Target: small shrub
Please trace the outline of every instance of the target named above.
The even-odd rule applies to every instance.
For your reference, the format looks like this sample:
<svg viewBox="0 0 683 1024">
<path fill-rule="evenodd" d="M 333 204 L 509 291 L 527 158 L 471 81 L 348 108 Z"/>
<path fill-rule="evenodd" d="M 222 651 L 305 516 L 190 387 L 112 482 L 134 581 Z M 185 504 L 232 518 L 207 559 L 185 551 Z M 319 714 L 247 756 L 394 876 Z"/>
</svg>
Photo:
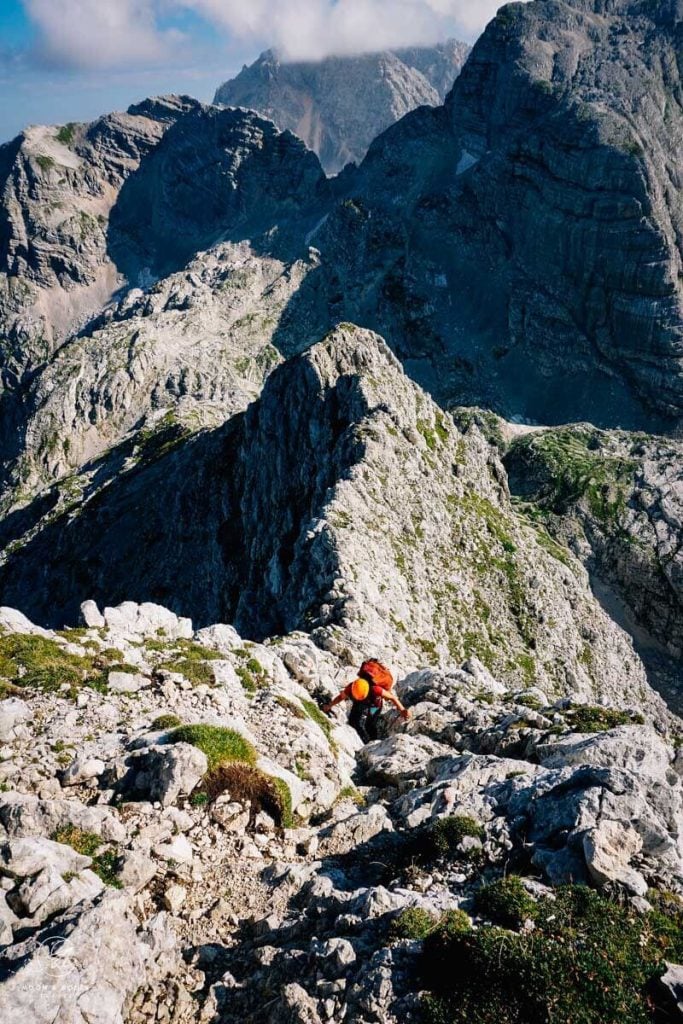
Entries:
<svg viewBox="0 0 683 1024">
<path fill-rule="evenodd" d="M 100 836 L 94 833 L 82 830 L 71 825 L 61 826 L 51 837 L 56 842 L 69 846 L 81 855 L 89 857 L 94 857 L 97 851 L 103 842 Z"/>
<path fill-rule="evenodd" d="M 75 133 L 75 123 L 70 122 L 60 127 L 55 136 L 56 140 L 61 143 L 68 146 L 73 142 Z"/>
<path fill-rule="evenodd" d="M 473 818 L 462 815 L 455 815 L 438 819 L 433 823 L 428 835 L 428 844 L 435 857 L 447 857 L 455 855 L 460 842 L 467 836 L 483 840 L 485 834 L 482 826 Z"/>
<path fill-rule="evenodd" d="M 669 1018 L 659 1015 L 651 983 L 664 971 L 663 961 L 680 962 L 683 943 L 683 929 L 662 924 L 658 911 L 642 915 L 583 886 L 565 886 L 555 890 L 556 900 L 543 899 L 536 905 L 535 931 L 521 934 L 490 926 L 448 934 L 438 928 L 426 937 L 421 958 L 421 984 L 432 993 L 424 1003 L 425 1019 L 431 1024 L 572 1024 L 646 1024 Z"/>
<path fill-rule="evenodd" d="M 122 884 L 120 880 L 117 876 L 118 864 L 118 856 L 116 852 L 112 850 L 108 850 L 93 857 L 92 869 L 106 885 L 118 889 L 122 888 Z"/>
<path fill-rule="evenodd" d="M 528 919 L 534 919 L 536 915 L 537 903 L 527 892 L 520 878 L 516 876 L 510 876 L 499 880 L 479 890 L 476 896 L 476 902 L 477 910 L 496 924 L 512 928 L 518 928 Z"/>
<path fill-rule="evenodd" d="M 226 792 L 233 801 L 250 805 L 250 818 L 249 827 L 253 827 L 255 819 L 260 811 L 265 811 L 276 823 L 279 828 L 291 827 L 292 821 L 291 795 L 286 784 L 269 776 L 251 764 L 222 762 L 211 769 L 202 780 L 199 792 L 206 794 L 207 801 L 211 803 Z"/>
<path fill-rule="evenodd" d="M 610 730 L 622 725 L 644 725 L 643 715 L 599 706 L 580 705 L 566 712 L 565 718 L 571 729 L 577 732 L 593 733 Z"/>
<path fill-rule="evenodd" d="M 209 794 L 200 790 L 195 790 L 190 796 L 189 800 L 191 807 L 202 807 L 209 803 Z"/>
<path fill-rule="evenodd" d="M 157 717 L 151 724 L 151 728 L 155 730 L 160 730 L 173 729 L 182 726 L 182 721 L 177 715 L 169 713 Z"/>
<path fill-rule="evenodd" d="M 190 743 L 203 751 L 207 758 L 209 771 L 221 764 L 237 761 L 252 765 L 256 762 L 258 755 L 252 744 L 236 731 L 227 728 L 205 724 L 184 725 L 174 729 L 169 738 L 172 743 L 181 742 Z"/>
<path fill-rule="evenodd" d="M 388 933 L 389 941 L 395 941 L 404 939 L 423 940 L 437 925 L 437 919 L 434 914 L 422 908 L 412 907 L 404 910 L 390 922 Z"/>
</svg>

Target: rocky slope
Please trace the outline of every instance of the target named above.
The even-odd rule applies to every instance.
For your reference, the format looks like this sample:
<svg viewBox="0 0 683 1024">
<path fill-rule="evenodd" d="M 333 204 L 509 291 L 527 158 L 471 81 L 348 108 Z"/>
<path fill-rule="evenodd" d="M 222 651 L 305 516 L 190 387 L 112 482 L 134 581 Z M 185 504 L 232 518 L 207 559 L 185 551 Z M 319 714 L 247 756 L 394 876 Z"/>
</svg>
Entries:
<svg viewBox="0 0 683 1024">
<path fill-rule="evenodd" d="M 470 48 L 465 44 L 452 40 L 432 47 L 403 49 L 352 57 L 330 57 L 318 62 L 285 62 L 273 51 L 264 52 L 251 66 L 245 66 L 237 76 L 219 87 L 214 98 L 215 104 L 252 109 L 274 121 L 282 130 L 289 129 L 301 138 L 318 156 L 327 174 L 336 174 L 349 162 L 360 163 L 373 140 L 383 131 L 410 111 L 421 105 L 437 106 L 442 103 L 465 62 Z"/>
<path fill-rule="evenodd" d="M 166 418 L 141 447 L 139 435 L 13 515 L 8 522 L 18 540 L 7 549 L 0 575 L 3 599 L 53 627 L 73 619 L 88 593 L 102 600 L 162 600 L 201 623 L 228 620 L 253 639 L 304 628 L 326 649 L 390 651 L 402 666 L 447 665 L 474 654 L 510 683 L 539 682 L 555 694 L 598 694 L 615 700 L 648 701 L 644 673 L 624 634 L 611 623 L 592 596 L 583 570 L 567 549 L 517 516 L 510 505 L 504 469 L 475 425 L 463 433 L 406 375 L 381 339 L 348 324 L 271 373 L 260 398 L 244 413 L 211 429 L 185 430 L 181 421 Z"/>
<path fill-rule="evenodd" d="M 683 604 L 681 556 L 683 481 L 680 442 L 645 435 L 599 431 L 587 425 L 535 433 L 513 442 L 505 457 L 512 490 L 536 519 L 540 519 L 561 543 L 569 544 L 600 583 L 609 586 L 629 613 L 631 630 L 652 659 L 661 660 L 674 688 L 681 687 L 679 664 L 683 645 Z"/>
<path fill-rule="evenodd" d="M 446 994 L 425 974 L 425 937 L 441 917 L 444 941 L 496 944 L 497 971 L 511 970 L 517 943 L 537 919 L 536 952 L 583 957 L 580 890 L 551 888 L 570 882 L 590 883 L 598 892 L 589 906 L 603 944 L 616 917 L 621 948 L 635 941 L 646 981 L 663 975 L 662 955 L 675 963 L 680 954 L 680 908 L 673 893 L 683 884 L 680 764 L 666 718 L 655 727 L 638 711 L 556 701 L 540 688 L 507 690 L 474 658 L 461 669 L 416 671 L 400 681 L 399 692 L 414 714 L 407 728 L 387 718 L 387 736 L 361 749 L 349 727 L 325 720 L 314 703 L 349 678 L 353 666 L 297 633 L 263 645 L 250 643 L 224 624 L 199 631 L 159 606 L 128 603 L 100 612 L 92 601 L 83 605 L 83 627 L 51 634 L 10 609 L 0 609 L 2 788 L 0 795 L 0 1003 L 4 1020 L 88 1024 L 211 1021 L 355 1021 L 372 1024 L 417 1020 L 429 1006 L 423 988 L 465 1000 L 473 984 L 487 987 L 477 1003 L 481 1021 L 495 1021 L 495 981 L 481 961 L 466 980 L 451 973 Z M 628 963 L 613 963 L 601 1024 L 621 1021 L 626 997 L 646 1021 L 667 1010 L 666 987 L 647 1000 Z M 572 1006 L 590 1005 L 603 984 L 602 966 L 578 972 Z M 561 971 L 533 999 L 557 1001 Z M 553 906 L 556 931 L 544 939 L 543 912 Z M 524 1013 L 513 985 L 507 992 L 508 1005 Z M 496 883 L 511 871 L 524 877 Z M 621 908 L 608 893 L 622 893 Z"/>
</svg>

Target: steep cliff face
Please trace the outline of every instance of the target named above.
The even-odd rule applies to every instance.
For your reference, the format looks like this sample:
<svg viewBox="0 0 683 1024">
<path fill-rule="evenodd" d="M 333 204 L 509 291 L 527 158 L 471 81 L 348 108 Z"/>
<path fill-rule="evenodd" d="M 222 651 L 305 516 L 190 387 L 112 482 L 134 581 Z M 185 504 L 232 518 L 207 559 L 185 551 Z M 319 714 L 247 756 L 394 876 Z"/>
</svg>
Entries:
<svg viewBox="0 0 683 1024">
<path fill-rule="evenodd" d="M 586 418 L 603 425 L 660 427 L 679 419 L 683 402 L 680 350 L 683 314 L 681 299 L 681 143 L 680 20 L 676 5 L 578 3 L 550 1 L 505 7 L 478 41 L 443 109 L 412 112 L 374 143 L 352 188 L 353 207 L 337 210 L 317 242 L 330 259 L 331 294 L 352 316 L 385 333 L 441 398 L 495 406 L 505 414 L 549 423 Z"/>
<path fill-rule="evenodd" d="M 254 64 L 244 67 L 236 78 L 221 85 L 215 95 L 214 103 L 253 109 L 271 119 L 282 129 L 289 129 L 301 138 L 319 157 L 328 174 L 336 174 L 349 162 L 360 163 L 373 139 L 393 123 L 418 106 L 425 104 L 435 106 L 442 102 L 465 62 L 469 49 L 468 45 L 452 40 L 433 47 L 403 49 L 354 57 L 331 57 L 319 62 L 286 63 L 273 51 L 264 52 Z"/>
<path fill-rule="evenodd" d="M 669 669 L 672 684 L 680 686 L 680 660 L 683 649 L 683 455 L 680 442 L 621 432 L 603 432 L 586 425 L 540 432 L 514 442 L 505 458 L 512 489 L 563 543 L 568 543 L 602 583 L 611 586 L 630 613 L 635 632 L 645 630 L 645 638 L 672 660 Z"/>
<path fill-rule="evenodd" d="M 509 682 L 540 683 L 553 692 L 648 699 L 643 670 L 625 636 L 601 611 L 590 591 L 585 573 L 569 551 L 517 517 L 510 505 L 503 468 L 475 427 L 463 434 L 405 375 L 383 341 L 370 333 L 344 325 L 325 340 L 272 373 L 258 402 L 223 426 L 188 437 L 181 424 L 165 422 L 144 444 L 121 446 L 52 493 L 52 507 L 37 502 L 12 517 L 15 541 L 0 573 L 2 600 L 54 625 L 75 616 L 84 596 L 163 600 L 202 623 L 233 620 L 245 635 L 258 638 L 304 628 L 323 648 L 355 658 L 367 650 L 383 651 L 401 665 L 452 664 L 474 654 Z"/>
</svg>

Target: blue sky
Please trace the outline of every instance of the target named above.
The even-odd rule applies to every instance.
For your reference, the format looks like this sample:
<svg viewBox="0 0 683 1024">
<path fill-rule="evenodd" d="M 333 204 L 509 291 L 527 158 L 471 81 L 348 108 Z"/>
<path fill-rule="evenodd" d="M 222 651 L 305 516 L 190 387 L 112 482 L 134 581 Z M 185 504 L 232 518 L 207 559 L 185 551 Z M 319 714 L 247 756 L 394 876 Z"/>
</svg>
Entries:
<svg viewBox="0 0 683 1024">
<path fill-rule="evenodd" d="M 318 59 L 329 53 L 343 53 L 430 42 L 450 36 L 473 40 L 500 4 L 500 0 L 0 0 L 0 143 L 16 135 L 26 124 L 89 120 L 151 95 L 176 92 L 211 101 L 216 87 L 269 46 L 276 46 L 293 59 Z"/>
</svg>

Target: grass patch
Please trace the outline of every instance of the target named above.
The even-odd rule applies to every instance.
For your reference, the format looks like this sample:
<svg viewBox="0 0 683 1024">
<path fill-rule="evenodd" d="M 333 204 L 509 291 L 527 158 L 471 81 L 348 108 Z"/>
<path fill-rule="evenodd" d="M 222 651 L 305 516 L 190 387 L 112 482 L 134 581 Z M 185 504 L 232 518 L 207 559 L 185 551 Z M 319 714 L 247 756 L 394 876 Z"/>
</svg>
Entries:
<svg viewBox="0 0 683 1024">
<path fill-rule="evenodd" d="M 204 803 L 214 802 L 221 795 L 228 794 L 230 799 L 245 805 L 250 804 L 250 824 L 252 826 L 256 817 L 262 810 L 271 817 L 279 828 L 289 828 L 293 826 L 292 800 L 289 788 L 283 779 L 270 776 L 251 764 L 221 762 L 205 774 L 196 797 L 204 796 Z"/>
<path fill-rule="evenodd" d="M 184 742 L 194 745 L 207 756 L 209 772 L 221 764 L 236 762 L 254 765 L 258 757 L 257 752 L 251 743 L 235 730 L 207 724 L 182 725 L 172 731 L 169 738 L 172 743 Z"/>
<path fill-rule="evenodd" d="M 302 698 L 301 703 L 307 716 L 318 725 L 323 732 L 328 742 L 333 753 L 337 753 L 337 746 L 332 736 L 332 725 L 330 721 L 327 717 L 314 702 Z"/>
<path fill-rule="evenodd" d="M 572 730 L 578 732 L 593 733 L 605 731 L 624 725 L 642 725 L 646 721 L 640 713 L 623 711 L 599 706 L 580 705 L 565 712 L 565 721 Z"/>
<path fill-rule="evenodd" d="M 307 715 L 299 705 L 279 694 L 275 694 L 273 698 L 278 705 L 290 713 L 296 718 L 302 720 L 306 719 Z"/>
<path fill-rule="evenodd" d="M 249 696 L 253 696 L 261 689 L 267 688 L 270 682 L 269 676 L 266 671 L 257 659 L 253 657 L 248 657 L 244 664 L 242 664 L 236 668 L 236 673 L 245 691 Z"/>
<path fill-rule="evenodd" d="M 215 675 L 210 663 L 217 660 L 222 660 L 223 656 L 218 652 L 204 647 L 192 641 L 180 639 L 171 643 L 160 641 L 151 641 L 146 645 L 151 649 L 167 651 L 171 648 L 174 656 L 160 663 L 159 668 L 167 671 L 181 674 L 194 686 L 202 685 L 215 686 Z"/>
<path fill-rule="evenodd" d="M 426 937 L 421 960 L 421 984 L 431 992 L 423 1007 L 428 1024 L 576 1024 L 645 1024 L 667 1018 L 658 1014 L 650 984 L 664 971 L 664 960 L 678 963 L 683 952 L 683 932 L 680 911 L 668 917 L 658 910 L 642 915 L 583 886 L 566 886 L 555 890 L 556 900 L 541 899 L 535 906 L 535 931 L 520 933 L 495 926 L 484 926 L 475 930 L 449 931 L 438 927 Z"/>
<path fill-rule="evenodd" d="M 182 726 L 182 721 L 177 715 L 168 713 L 157 717 L 151 724 L 151 728 L 155 730 L 159 730 L 174 729 Z"/>
<path fill-rule="evenodd" d="M 106 680 L 102 673 L 102 663 L 97 656 L 71 654 L 53 639 L 35 635 L 21 634 L 5 634 L 0 637 L 0 676 L 14 687 L 39 689 L 45 692 L 59 692 L 64 686 L 68 687 L 67 695 L 73 699 L 81 687 L 89 686 L 106 692 Z"/>
<path fill-rule="evenodd" d="M 100 877 L 104 884 L 114 888 L 122 888 L 122 884 L 117 876 L 117 870 L 118 854 L 113 850 L 105 850 L 101 854 L 97 852 L 103 844 L 103 840 L 97 834 L 83 830 L 71 825 L 61 826 L 53 835 L 52 839 L 56 842 L 69 846 L 78 853 L 92 859 L 91 870 Z"/>
</svg>

